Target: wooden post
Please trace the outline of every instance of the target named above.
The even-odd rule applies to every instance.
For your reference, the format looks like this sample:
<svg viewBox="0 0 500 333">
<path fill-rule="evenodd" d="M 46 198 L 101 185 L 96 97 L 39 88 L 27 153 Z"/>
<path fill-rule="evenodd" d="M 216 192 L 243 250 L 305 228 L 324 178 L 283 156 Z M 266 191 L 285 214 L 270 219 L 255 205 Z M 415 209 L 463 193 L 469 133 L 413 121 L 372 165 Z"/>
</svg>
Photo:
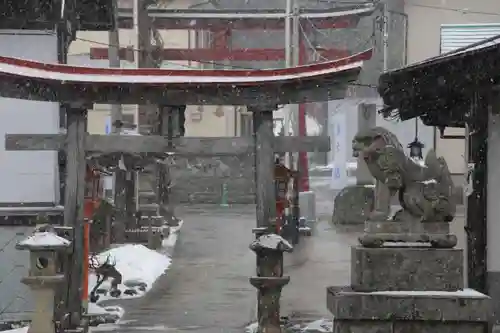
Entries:
<svg viewBox="0 0 500 333">
<path fill-rule="evenodd" d="M 115 234 L 115 243 L 125 243 L 125 231 L 129 222 L 127 219 L 126 208 L 127 199 L 126 194 L 126 179 L 127 171 L 117 168 L 114 174 L 114 195 L 115 217 L 114 228 L 112 229 Z"/>
<path fill-rule="evenodd" d="M 292 180 L 293 184 L 292 188 L 293 188 L 292 206 L 291 208 L 292 222 L 297 229 L 296 231 L 297 235 L 295 237 L 294 241 L 294 245 L 298 243 L 300 239 L 300 235 L 298 230 L 299 226 L 300 214 L 300 210 L 299 197 L 300 193 L 299 189 L 300 183 L 300 175 L 297 170 L 298 170 L 298 157 L 296 160 L 293 156 L 295 155 L 292 152 L 290 155 L 290 161 L 291 169 L 296 171 L 296 173 Z"/>
<path fill-rule="evenodd" d="M 472 178 L 473 192 L 466 198 L 467 202 L 467 215 L 465 228 L 467 237 L 467 257 L 468 279 L 468 287 L 483 293 L 487 292 L 486 278 L 487 272 L 487 177 L 488 125 L 488 99 L 484 96 L 476 92 L 471 100 L 469 124 L 470 124 L 469 157 L 469 161 L 473 166 Z"/>
<path fill-rule="evenodd" d="M 83 263 L 88 258 L 83 258 L 84 236 L 83 204 L 84 202 L 85 180 L 86 161 L 85 152 L 85 143 L 84 139 L 86 134 L 87 109 L 82 106 L 69 108 L 67 115 L 67 169 L 65 199 L 64 212 L 64 225 L 73 227 L 73 240 L 72 244 L 73 248 L 67 279 L 68 283 L 68 292 L 66 301 L 70 327 L 79 327 L 82 308 L 81 297 L 83 270 Z"/>
<path fill-rule="evenodd" d="M 172 209 L 171 203 L 169 199 L 169 191 L 166 184 L 170 181 L 170 174 L 168 166 L 160 166 L 160 174 L 158 186 L 159 194 L 159 202 L 161 209 L 163 215 L 169 215 L 165 216 L 169 221 L 174 215 Z M 173 117 L 170 107 L 166 106 L 160 106 L 160 135 L 167 136 L 168 141 L 169 149 L 173 149 L 173 123 L 172 119 Z"/>
<path fill-rule="evenodd" d="M 255 168 L 257 216 L 257 227 L 272 230 L 276 222 L 275 188 L 274 181 L 274 155 L 273 142 L 274 138 L 273 127 L 273 117 L 272 110 L 261 111 L 259 110 L 253 110 L 253 123 L 255 136 L 254 140 L 255 144 L 254 148 L 255 156 Z"/>
<path fill-rule="evenodd" d="M 132 227 L 134 225 L 136 209 L 135 186 L 139 186 L 136 183 L 136 178 L 135 171 L 125 171 L 126 178 L 125 181 L 125 217 L 126 223 L 124 224 L 128 227 Z"/>
<path fill-rule="evenodd" d="M 172 226 L 177 226 L 178 220 L 175 216 L 174 206 L 171 198 L 170 197 L 170 192 L 171 173 L 168 165 L 159 165 L 158 190 L 158 202 L 160 206 L 161 215 L 165 218 L 168 224 Z M 175 138 L 183 136 L 183 133 L 176 133 L 176 131 L 179 127 L 179 115 L 173 111 L 170 106 L 163 105 L 159 107 L 160 111 L 159 134 L 167 138 L 167 151 L 175 151 L 176 147 L 175 142 Z"/>
</svg>

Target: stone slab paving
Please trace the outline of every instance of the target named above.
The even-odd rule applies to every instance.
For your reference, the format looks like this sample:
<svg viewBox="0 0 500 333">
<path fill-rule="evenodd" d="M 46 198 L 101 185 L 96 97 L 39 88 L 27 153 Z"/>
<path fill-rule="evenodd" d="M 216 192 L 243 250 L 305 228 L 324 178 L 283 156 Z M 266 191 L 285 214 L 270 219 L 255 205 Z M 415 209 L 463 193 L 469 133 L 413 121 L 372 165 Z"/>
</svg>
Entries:
<svg viewBox="0 0 500 333">
<path fill-rule="evenodd" d="M 255 208 L 251 206 L 220 208 L 216 206 L 207 206 L 192 208 L 180 208 L 178 215 L 185 221 L 173 255 L 173 263 L 166 275 L 160 278 L 147 295 L 140 299 L 126 301 L 124 305 L 126 314 L 116 331 L 121 333 L 130 332 L 149 332 L 153 331 L 172 332 L 228 333 L 243 332 L 254 316 L 256 292 L 247 279 L 255 272 L 255 254 L 248 247 L 252 239 L 251 229 L 255 226 Z"/>
<path fill-rule="evenodd" d="M 326 318 L 331 318 L 326 306 L 326 287 L 333 285 L 348 285 L 350 275 L 350 246 L 356 244 L 357 238 L 361 233 L 362 228 L 340 228 L 333 226 L 326 220 L 319 220 L 312 236 L 305 238 L 299 246 L 304 247 L 307 252 L 307 258 L 302 264 L 286 269 L 285 274 L 291 277 L 290 283 L 284 288 L 281 306 L 283 315 L 288 317 L 293 324 L 300 324 Z"/>
</svg>

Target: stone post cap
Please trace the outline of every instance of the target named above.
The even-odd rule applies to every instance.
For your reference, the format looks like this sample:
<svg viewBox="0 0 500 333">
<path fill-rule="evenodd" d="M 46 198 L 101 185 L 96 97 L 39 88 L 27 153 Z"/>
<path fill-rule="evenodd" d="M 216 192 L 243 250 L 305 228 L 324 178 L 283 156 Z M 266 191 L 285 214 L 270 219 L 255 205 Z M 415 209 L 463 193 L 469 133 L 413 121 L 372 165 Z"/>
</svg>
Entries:
<svg viewBox="0 0 500 333">
<path fill-rule="evenodd" d="M 71 245 L 70 241 L 62 237 L 58 236 L 52 232 L 35 232 L 34 234 L 21 241 L 16 245 L 16 249 L 20 250 L 41 251 L 59 251 L 67 249 Z"/>
<path fill-rule="evenodd" d="M 293 246 L 286 240 L 282 237 L 276 234 L 272 233 L 270 234 L 266 234 L 262 235 L 250 244 L 250 249 L 255 252 L 264 251 L 266 250 L 284 252 L 290 252 L 293 250 Z"/>
</svg>

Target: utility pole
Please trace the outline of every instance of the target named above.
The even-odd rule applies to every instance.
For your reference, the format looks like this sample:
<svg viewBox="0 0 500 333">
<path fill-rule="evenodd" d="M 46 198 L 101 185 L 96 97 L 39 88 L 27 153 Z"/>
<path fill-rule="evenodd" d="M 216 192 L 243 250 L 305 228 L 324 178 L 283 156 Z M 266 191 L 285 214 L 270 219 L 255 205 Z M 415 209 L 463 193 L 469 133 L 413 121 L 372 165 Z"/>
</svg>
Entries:
<svg viewBox="0 0 500 333">
<path fill-rule="evenodd" d="M 119 53 L 120 44 L 119 37 L 119 30 L 117 0 L 114 0 L 112 6 L 113 4 L 113 19 L 115 23 L 114 28 L 108 32 L 108 36 L 109 44 L 108 51 L 109 67 L 114 68 L 121 68 Z M 121 124 L 123 120 L 122 113 L 122 109 L 120 104 L 111 104 L 111 113 L 112 133 L 117 134 L 121 133 Z"/>
<path fill-rule="evenodd" d="M 293 17 L 293 8 L 294 0 L 286 0 L 286 6 L 285 29 L 285 67 L 289 68 L 294 66 L 293 58 L 294 52 L 292 38 L 292 26 L 294 22 Z M 287 105 L 284 111 L 284 124 L 283 122 L 284 131 L 283 129 L 284 136 L 289 136 L 293 131 L 291 130 L 292 124 L 293 111 L 295 111 L 296 105 Z M 285 164 L 288 168 L 292 168 L 292 153 L 285 153 Z"/>
<path fill-rule="evenodd" d="M 289 68 L 297 66 L 298 62 L 298 46 L 296 37 L 299 30 L 299 21 L 296 15 L 296 1 L 292 0 L 286 0 L 286 6 L 285 29 L 285 67 Z M 299 208 L 299 178 L 297 175 L 293 177 L 293 188 L 291 200 L 291 207 L 284 210 L 287 217 L 292 216 L 292 222 L 296 224 L 297 228 L 296 232 L 298 233 L 298 222 L 300 213 Z M 298 111 L 298 105 L 288 105 L 284 112 L 284 136 L 296 135 L 297 130 L 294 126 L 298 122 L 291 119 L 297 119 Z M 292 170 L 298 170 L 298 158 L 294 158 L 292 151 L 285 153 L 285 166 Z M 298 240 L 297 234 L 294 234 L 293 239 Z"/>
<path fill-rule="evenodd" d="M 114 190 L 114 202 L 117 214 L 115 217 L 116 219 L 115 238 L 117 243 L 123 243 L 125 240 L 126 220 L 126 216 L 125 212 L 126 208 L 126 179 L 127 171 L 117 168 L 114 174 L 113 186 Z M 121 68 L 119 53 L 120 46 L 119 35 L 118 10 L 118 4 L 116 0 L 113 0 L 113 12 L 114 28 L 108 32 L 108 37 L 109 43 L 108 50 L 109 68 Z M 122 108 L 120 104 L 111 104 L 111 117 L 112 135 L 120 135 L 123 124 Z"/>
<path fill-rule="evenodd" d="M 389 36 L 388 32 L 389 28 L 389 24 L 390 14 L 387 8 L 387 3 L 383 3 L 381 4 L 382 8 L 382 15 L 383 19 L 382 26 L 383 51 L 383 71 L 386 72 L 389 68 L 388 64 L 389 56 Z"/>
<path fill-rule="evenodd" d="M 293 14 L 293 6 L 294 0 L 286 0 L 286 7 L 285 30 L 285 67 L 289 68 L 294 66 L 293 59 L 294 49 L 293 51 L 292 32 L 292 24 L 294 23 Z M 288 105 L 284 113 L 284 136 L 290 136 L 291 119 L 291 115 L 294 105 Z M 290 166 L 288 159 L 289 154 L 288 153 L 284 155 L 287 156 L 286 164 L 289 168 Z"/>
<path fill-rule="evenodd" d="M 150 57 L 150 52 L 151 48 L 150 43 L 150 24 L 147 9 L 148 1 L 142 0 L 133 0 L 133 24 L 135 35 L 135 44 L 134 59 L 137 68 L 145 68 L 149 67 L 148 61 Z M 130 171 L 127 176 L 128 193 L 127 198 L 127 215 L 129 219 L 133 219 L 134 214 L 139 208 L 139 189 L 140 183 L 139 178 L 140 176 L 138 172 Z M 148 107 L 148 105 L 137 105 L 137 111 L 135 119 L 138 133 L 141 133 L 142 126 L 142 115 L 147 114 L 144 109 Z"/>
<path fill-rule="evenodd" d="M 390 206 L 392 206 L 390 202 L 391 198 L 389 191 L 386 185 L 379 181 L 377 181 L 375 191 L 375 212 L 377 212 L 377 218 L 382 218 L 386 219 L 389 217 L 391 210 Z M 385 73 L 388 69 L 389 51 L 388 39 L 389 17 L 389 12 L 387 7 L 387 3 L 381 3 L 382 9 L 382 30 L 383 52 L 383 70 Z"/>
</svg>

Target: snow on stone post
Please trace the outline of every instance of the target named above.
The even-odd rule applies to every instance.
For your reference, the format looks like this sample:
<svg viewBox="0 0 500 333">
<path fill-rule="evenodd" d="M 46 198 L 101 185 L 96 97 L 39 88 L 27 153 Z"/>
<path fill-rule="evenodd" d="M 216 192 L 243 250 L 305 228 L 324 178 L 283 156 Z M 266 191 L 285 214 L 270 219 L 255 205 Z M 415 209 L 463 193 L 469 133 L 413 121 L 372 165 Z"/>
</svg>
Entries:
<svg viewBox="0 0 500 333">
<path fill-rule="evenodd" d="M 275 234 L 264 234 L 250 244 L 250 249 L 256 253 L 257 257 L 257 276 L 250 278 L 251 284 L 258 289 L 259 294 L 258 301 L 258 316 L 259 332 L 272 333 L 281 333 L 280 318 L 280 300 L 282 288 L 290 281 L 289 276 L 283 276 L 283 253 L 292 251 L 293 247 L 290 243 L 280 236 Z"/>
<path fill-rule="evenodd" d="M 56 290 L 60 285 L 64 283 L 65 276 L 58 272 L 59 263 L 57 262 L 58 252 L 65 251 L 69 248 L 71 242 L 61 237 L 50 231 L 45 232 L 36 232 L 31 236 L 18 243 L 16 249 L 30 251 L 30 263 L 29 276 L 22 278 L 21 282 L 30 287 L 33 294 L 35 309 L 32 314 L 31 323 L 28 333 L 51 333 L 55 332 L 55 298 Z"/>
</svg>

